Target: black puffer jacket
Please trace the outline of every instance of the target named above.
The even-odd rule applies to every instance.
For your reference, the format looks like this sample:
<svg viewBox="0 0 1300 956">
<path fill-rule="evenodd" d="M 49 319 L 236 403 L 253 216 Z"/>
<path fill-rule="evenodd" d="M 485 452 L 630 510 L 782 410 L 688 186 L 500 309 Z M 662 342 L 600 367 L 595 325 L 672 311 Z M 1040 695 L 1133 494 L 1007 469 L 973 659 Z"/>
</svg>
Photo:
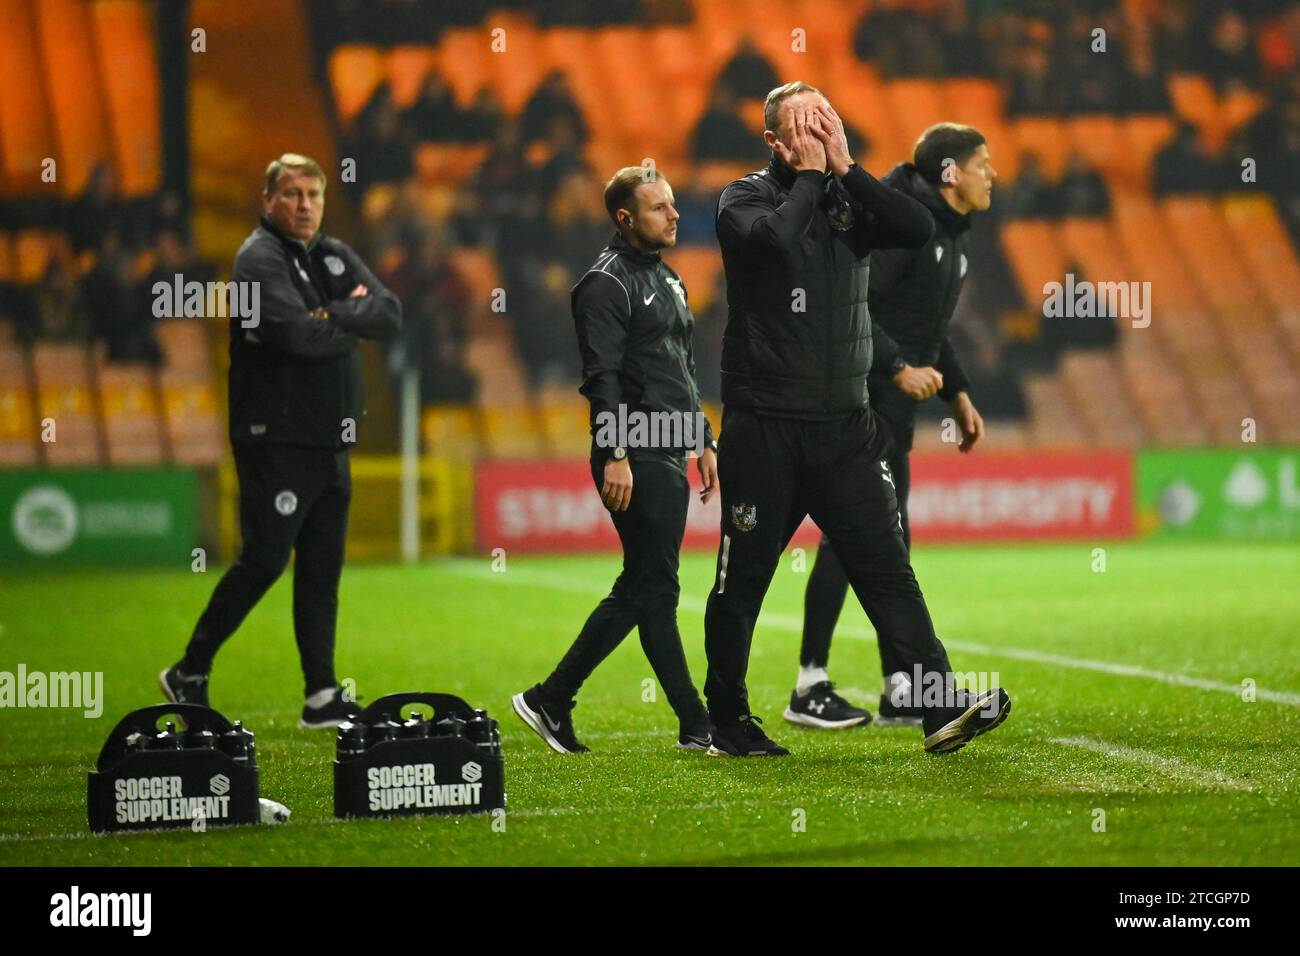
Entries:
<svg viewBox="0 0 1300 956">
<path fill-rule="evenodd" d="M 723 341 L 721 377 L 723 403 L 750 408 L 759 414 L 805 420 L 829 420 L 852 413 L 868 403 L 867 375 L 872 362 L 871 322 L 868 310 L 868 256 L 873 249 L 897 246 L 919 247 L 929 240 L 933 227 L 928 211 L 915 200 L 880 183 L 855 164 L 842 179 L 815 171 L 796 172 L 774 159 L 768 168 L 729 184 L 719 198 L 716 224 L 727 280 L 728 318 Z"/>
<path fill-rule="evenodd" d="M 895 388 L 889 371 L 894 359 L 900 357 L 912 366 L 932 366 L 943 375 L 944 385 L 939 397 L 949 401 L 970 384 L 955 355 L 947 331 L 966 276 L 970 215 L 956 212 L 911 163 L 897 165 L 883 181 L 920 201 L 930 210 L 937 225 L 931 240 L 919 249 L 890 249 L 873 255 L 869 294 L 875 349 L 870 386 L 876 392 Z"/>
<path fill-rule="evenodd" d="M 320 233 L 306 244 L 283 235 L 265 218 L 241 246 L 235 259 L 231 282 L 258 282 L 260 307 L 257 325 L 245 329 L 242 317 L 232 314 L 229 376 L 230 436 L 233 444 L 259 443 L 297 445 L 342 449 L 351 445 L 365 408 L 359 338 L 391 338 L 400 330 L 402 313 L 400 301 L 382 284 L 347 244 Z M 367 286 L 369 295 L 348 298 L 358 283 Z"/>
</svg>

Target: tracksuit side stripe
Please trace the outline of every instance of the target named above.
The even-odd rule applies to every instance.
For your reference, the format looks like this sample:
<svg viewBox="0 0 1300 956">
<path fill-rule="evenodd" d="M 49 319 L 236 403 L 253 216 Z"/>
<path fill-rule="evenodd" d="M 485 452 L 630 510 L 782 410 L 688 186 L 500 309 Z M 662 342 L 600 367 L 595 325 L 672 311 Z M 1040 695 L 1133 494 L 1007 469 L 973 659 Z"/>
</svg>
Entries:
<svg viewBox="0 0 1300 956">
<path fill-rule="evenodd" d="M 718 577 L 719 585 L 717 593 L 720 595 L 724 593 L 725 589 L 726 577 L 729 558 L 729 551 L 730 539 L 728 535 L 724 535 L 720 565 Z"/>
</svg>

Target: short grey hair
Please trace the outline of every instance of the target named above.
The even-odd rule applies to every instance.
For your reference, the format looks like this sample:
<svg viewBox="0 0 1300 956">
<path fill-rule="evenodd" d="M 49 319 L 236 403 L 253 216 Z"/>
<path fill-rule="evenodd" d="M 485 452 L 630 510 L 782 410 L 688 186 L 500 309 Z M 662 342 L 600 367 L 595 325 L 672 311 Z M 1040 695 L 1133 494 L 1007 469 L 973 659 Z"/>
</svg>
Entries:
<svg viewBox="0 0 1300 956">
<path fill-rule="evenodd" d="M 286 172 L 293 172 L 312 176 L 319 179 L 323 191 L 326 186 L 326 178 L 322 168 L 315 160 L 304 155 L 292 153 L 286 153 L 269 163 L 266 169 L 265 189 L 268 194 L 274 192 L 282 175 Z"/>
</svg>

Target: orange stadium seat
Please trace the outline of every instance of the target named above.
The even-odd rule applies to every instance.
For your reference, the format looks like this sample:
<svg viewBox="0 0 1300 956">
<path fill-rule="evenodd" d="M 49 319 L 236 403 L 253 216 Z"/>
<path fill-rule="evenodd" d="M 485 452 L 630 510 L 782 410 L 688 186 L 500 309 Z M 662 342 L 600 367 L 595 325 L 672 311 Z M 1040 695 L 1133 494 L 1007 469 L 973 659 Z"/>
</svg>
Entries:
<svg viewBox="0 0 1300 956">
<path fill-rule="evenodd" d="M 1043 286 L 1049 282 L 1064 282 L 1068 267 L 1065 255 L 1057 239 L 1055 226 L 1049 222 L 1037 220 L 1015 220 L 1005 224 L 1001 231 L 1002 245 L 1026 305 L 1037 310 L 1044 299 Z"/>
<path fill-rule="evenodd" d="M 1220 245 L 1205 240 L 1210 236 L 1220 237 L 1229 234 L 1217 206 L 1207 197 L 1173 196 L 1160 200 L 1159 205 L 1174 241 L 1194 274 L 1214 278 L 1200 284 L 1208 300 L 1218 313 L 1238 321 L 1248 320 L 1255 321 L 1265 313 L 1257 290 L 1239 259 L 1223 255 Z"/>
<path fill-rule="evenodd" d="M 45 79 L 50 98 L 51 113 L 58 144 L 60 190 L 66 196 L 79 194 L 85 187 L 90 171 L 99 160 L 109 161 L 105 146 L 109 141 L 107 112 L 99 94 L 102 88 L 95 70 L 94 36 L 88 5 L 80 0 L 44 0 L 35 6 L 41 51 L 45 65 Z"/>
<path fill-rule="evenodd" d="M 852 41 L 856 25 L 871 0 L 842 0 L 836 3 L 828 4 L 818 0 L 788 0 L 783 6 L 794 23 L 807 29 L 808 55 L 820 62 L 852 58 Z"/>
<path fill-rule="evenodd" d="M 651 27 L 644 31 L 648 60 L 658 79 L 658 90 L 663 91 L 682 83 L 703 87 L 702 76 L 706 65 L 699 54 L 695 35 L 689 26 Z"/>
<path fill-rule="evenodd" d="M 1087 444 L 1091 438 L 1084 423 L 1080 420 L 1072 399 L 1059 379 L 1054 376 L 1043 374 L 1027 375 L 1023 382 L 1026 398 L 1030 413 L 1027 429 L 1030 443 L 1038 447 L 1069 447 Z"/>
<path fill-rule="evenodd" d="M 160 94 L 154 42 L 153 12 L 150 6 L 131 0 L 100 0 L 90 6 L 101 71 L 99 87 L 105 91 L 121 191 L 131 198 L 157 191 L 161 181 L 161 151 Z"/>
<path fill-rule="evenodd" d="M 1003 182 L 1013 182 L 1019 173 L 1020 145 L 1006 121 L 1001 90 L 994 81 L 981 78 L 959 77 L 941 81 L 941 86 L 946 119 L 952 121 L 974 126 L 984 134 L 992 157 L 992 164 Z"/>
<path fill-rule="evenodd" d="M 1057 181 L 1063 173 L 1073 148 L 1067 130 L 1065 121 L 1057 117 L 1043 116 L 1024 116 L 1013 120 L 1011 127 L 1018 141 L 1021 158 L 1025 152 L 1031 151 L 1039 157 L 1044 176 L 1050 181 Z"/>
<path fill-rule="evenodd" d="M 505 50 L 498 53 L 489 49 L 488 67 L 491 85 L 499 97 L 506 113 L 515 114 L 521 111 L 545 74 L 546 63 L 540 33 L 529 17 L 498 12 L 489 19 L 489 27 L 504 29 Z"/>
<path fill-rule="evenodd" d="M 539 39 L 539 58 L 545 63 L 545 71 L 561 70 L 567 73 L 571 67 L 588 62 L 591 56 L 590 49 L 595 33 L 588 28 L 570 27 L 554 27 L 541 32 Z"/>
<path fill-rule="evenodd" d="M 426 454 L 461 459 L 472 459 L 480 453 L 482 445 L 476 413 L 471 407 L 459 405 L 434 405 L 425 408 L 422 418 L 422 433 Z"/>
<path fill-rule="evenodd" d="M 474 301 L 483 308 L 489 308 L 494 290 L 502 287 L 502 283 L 494 254 L 486 247 L 465 247 L 450 251 L 449 258 L 452 266 L 471 289 Z"/>
<path fill-rule="evenodd" d="M 1300 307 L 1295 299 L 1300 286 L 1300 263 L 1270 196 L 1232 195 L 1221 201 L 1222 215 L 1229 228 L 1236 247 L 1271 308 L 1278 317 L 1278 326 L 1288 338 L 1292 355 L 1300 361 Z"/>
<path fill-rule="evenodd" d="M 719 193 L 731 182 L 741 178 L 766 164 L 759 162 L 748 163 L 731 161 L 709 161 L 694 166 L 692 177 L 697 188 L 709 193 Z"/>
<path fill-rule="evenodd" d="M 885 84 L 887 102 L 894 117 L 896 130 L 905 143 L 913 144 L 924 130 L 935 124 L 952 118 L 944 99 L 941 85 L 936 81 L 928 79 L 911 78 L 890 81 Z M 908 155 L 899 159 L 911 159 L 910 150 Z"/>
<path fill-rule="evenodd" d="M 38 420 L 53 419 L 55 428 L 55 440 L 42 445 L 47 464 L 56 467 L 99 464 L 101 460 L 100 429 L 86 352 L 81 345 L 42 342 L 37 344 L 32 352 Z"/>
<path fill-rule="evenodd" d="M 96 358 L 98 388 L 103 417 L 105 447 L 108 464 L 115 466 L 134 465 L 148 466 L 161 464 L 165 458 L 162 425 L 158 400 L 158 388 L 151 368 L 145 365 L 105 362 L 102 347 Z"/>
<path fill-rule="evenodd" d="M 910 121 L 897 123 L 885 94 L 885 86 L 873 68 L 850 57 L 828 65 L 834 92 L 833 104 L 841 118 L 866 137 L 870 144 L 867 155 L 858 161 L 876 176 L 883 176 L 899 162 L 911 160 L 915 140 L 924 127 L 912 130 Z"/>
<path fill-rule="evenodd" d="M 1174 73 L 1167 76 L 1166 85 L 1173 112 L 1200 128 L 1215 124 L 1218 109 L 1218 100 L 1210 81 L 1204 76 L 1188 73 Z"/>
<path fill-rule="evenodd" d="M 435 49 L 429 45 L 400 44 L 387 51 L 384 74 L 398 108 L 408 107 L 418 99 L 426 76 L 438 63 Z"/>
<path fill-rule="evenodd" d="M 1065 122 L 1070 148 L 1109 180 L 1126 169 L 1125 163 L 1130 151 L 1119 119 L 1113 116 L 1097 115 L 1084 115 L 1067 118 Z"/>
<path fill-rule="evenodd" d="M 530 400 L 526 377 L 516 351 L 513 338 L 498 315 L 483 316 L 472 330 L 466 353 L 466 366 L 477 378 L 479 386 L 479 400 L 485 405 L 497 405 L 506 406 L 522 404 Z"/>
<path fill-rule="evenodd" d="M 1220 101 L 1224 124 L 1229 133 L 1237 131 L 1254 119 L 1267 103 L 1267 98 L 1257 91 L 1238 89 L 1228 92 Z"/>
<path fill-rule="evenodd" d="M 1062 356 L 1060 364 L 1060 380 L 1073 399 L 1074 405 L 1094 440 L 1126 447 L 1135 447 L 1145 438 L 1137 410 L 1126 389 L 1115 356 L 1111 350 L 1069 350 Z"/>
<path fill-rule="evenodd" d="M 414 164 L 417 178 L 424 184 L 453 185 L 462 184 L 477 170 L 489 152 L 489 145 L 485 143 L 464 144 L 456 143 L 424 142 L 415 147 Z"/>
<path fill-rule="evenodd" d="M 0 341 L 0 467 L 34 467 L 38 461 L 39 417 L 36 413 L 29 381 L 26 356 L 14 343 Z M 0 329 L 9 329 L 5 324 Z"/>
<path fill-rule="evenodd" d="M 1059 221 L 1058 228 L 1063 247 L 1068 259 L 1078 263 L 1088 278 L 1094 281 L 1136 281 L 1140 279 L 1138 272 L 1128 260 L 1121 245 L 1117 242 L 1111 222 L 1105 218 L 1069 216 Z"/>
<path fill-rule="evenodd" d="M 574 387 L 561 388 L 552 387 L 543 390 L 539 396 L 539 413 L 548 451 L 554 457 L 582 457 L 588 454 L 591 442 L 589 418 L 589 403 Z"/>
<path fill-rule="evenodd" d="M 722 272 L 721 256 L 716 246 L 704 244 L 700 245 L 679 245 L 665 255 L 665 260 L 681 277 L 687 289 L 692 311 L 697 315 L 707 309 L 712 302 L 717 284 Z"/>
<path fill-rule="evenodd" d="M 1126 142 L 1126 159 L 1124 163 L 1125 173 L 1133 186 L 1142 190 L 1149 190 L 1151 186 L 1154 161 L 1157 154 L 1173 137 L 1175 130 L 1173 119 L 1162 115 L 1138 115 L 1120 118 Z"/>
<path fill-rule="evenodd" d="M 329 72 L 333 96 L 340 121 L 344 126 L 349 126 L 354 118 L 385 78 L 385 63 L 383 53 L 376 47 L 368 45 L 345 45 L 336 48 L 330 55 Z"/>
<path fill-rule="evenodd" d="M 1194 399 L 1183 375 L 1166 352 L 1158 336 L 1134 333 L 1122 337 L 1117 355 L 1121 375 L 1129 392 L 1133 397 L 1136 410 L 1146 426 L 1152 439 L 1161 444 L 1189 444 L 1205 440 L 1205 430 L 1194 410 Z"/>
<path fill-rule="evenodd" d="M 7 232 L 0 232 L 0 282 L 13 281 L 17 276 L 16 253 L 16 238 Z"/>
<path fill-rule="evenodd" d="M 538 457 L 543 453 L 544 447 L 541 425 L 536 411 L 532 405 L 526 404 L 492 405 L 482 409 L 483 434 L 488 455 L 501 459 Z"/>
<path fill-rule="evenodd" d="M 203 320 L 192 318 L 170 318 L 161 320 L 155 326 L 155 334 L 160 344 L 166 367 L 180 371 L 194 372 L 204 376 L 211 376 L 212 360 L 209 334 Z"/>
<path fill-rule="evenodd" d="M 219 464 L 226 450 L 226 437 L 223 414 L 218 410 L 218 397 L 210 376 L 196 371 L 164 367 L 159 373 L 165 429 L 172 462 L 178 465 L 209 466 Z"/>
<path fill-rule="evenodd" d="M 1149 196 L 1118 190 L 1112 197 L 1112 220 L 1121 243 L 1140 280 L 1150 282 L 1153 316 L 1151 325 L 1184 370 L 1194 374 L 1201 355 L 1220 354 L 1222 347 L 1220 336 L 1210 318 L 1206 297 L 1172 237 L 1163 215 Z"/>
<path fill-rule="evenodd" d="M 43 159 L 57 157 L 54 132 L 49 119 L 50 111 L 45 92 L 35 18 L 26 0 L 0 0 L 0 169 L 7 184 L 7 191 L 16 194 L 33 194 L 50 188 L 41 179 Z"/>
<path fill-rule="evenodd" d="M 444 31 L 438 50 L 438 58 L 441 63 L 455 64 L 454 68 L 447 72 L 446 77 L 454 92 L 458 104 L 464 107 L 469 106 L 481 88 L 488 83 L 494 69 L 488 58 L 509 54 L 493 54 L 491 47 L 493 37 L 479 26 L 469 28 L 457 28 Z M 507 34 L 507 52 L 509 47 Z"/>
</svg>

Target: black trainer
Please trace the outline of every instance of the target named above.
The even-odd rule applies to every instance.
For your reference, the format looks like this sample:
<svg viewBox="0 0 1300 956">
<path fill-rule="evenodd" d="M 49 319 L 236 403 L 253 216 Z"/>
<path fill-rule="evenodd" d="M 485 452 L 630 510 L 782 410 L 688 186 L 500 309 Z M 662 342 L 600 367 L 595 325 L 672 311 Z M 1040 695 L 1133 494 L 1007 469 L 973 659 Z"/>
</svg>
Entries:
<svg viewBox="0 0 1300 956">
<path fill-rule="evenodd" d="M 712 724 L 706 716 L 695 724 L 681 727 L 676 747 L 680 749 L 695 751 L 708 751 L 712 743 Z"/>
<path fill-rule="evenodd" d="M 796 690 L 792 694 L 790 704 L 784 712 L 784 717 L 788 722 L 798 725 L 826 729 L 837 729 L 867 725 L 872 719 L 870 712 L 852 705 L 833 690 L 833 684 L 829 681 L 821 681 L 814 685 L 801 697 Z"/>
<path fill-rule="evenodd" d="M 299 724 L 299 729 L 319 729 L 336 727 L 340 724 L 355 717 L 363 709 L 354 701 L 345 700 L 341 689 L 336 688 L 330 701 L 319 707 L 304 706 Z"/>
<path fill-rule="evenodd" d="M 555 751 L 562 754 L 584 753 L 590 750 L 576 738 L 572 722 L 572 710 L 577 704 L 572 700 L 566 708 L 542 699 L 540 685 L 535 685 L 530 690 L 513 695 L 512 702 L 516 714 Z"/>
<path fill-rule="evenodd" d="M 708 756 L 728 756 L 739 757 L 762 756 L 785 756 L 790 752 L 770 739 L 760 727 L 761 718 L 753 715 L 744 715 L 732 722 L 715 723 L 712 735 L 712 743 L 708 750 Z"/>
<path fill-rule="evenodd" d="M 965 690 L 955 691 L 955 706 L 925 708 L 923 726 L 926 733 L 924 747 L 927 752 L 938 754 L 953 752 L 960 749 L 976 737 L 995 728 L 1005 720 L 1011 708 L 1011 701 L 1004 689 L 996 688 L 977 695 Z"/>
<path fill-rule="evenodd" d="M 876 721 L 878 725 L 887 726 L 921 726 L 923 722 L 924 709 L 918 706 L 904 705 L 897 705 L 887 696 L 882 694 L 879 703 Z"/>
<path fill-rule="evenodd" d="M 159 683 L 164 694 L 171 702 L 185 704 L 196 704 L 209 708 L 208 689 L 208 675 L 183 675 L 177 664 L 160 672 Z"/>
</svg>

